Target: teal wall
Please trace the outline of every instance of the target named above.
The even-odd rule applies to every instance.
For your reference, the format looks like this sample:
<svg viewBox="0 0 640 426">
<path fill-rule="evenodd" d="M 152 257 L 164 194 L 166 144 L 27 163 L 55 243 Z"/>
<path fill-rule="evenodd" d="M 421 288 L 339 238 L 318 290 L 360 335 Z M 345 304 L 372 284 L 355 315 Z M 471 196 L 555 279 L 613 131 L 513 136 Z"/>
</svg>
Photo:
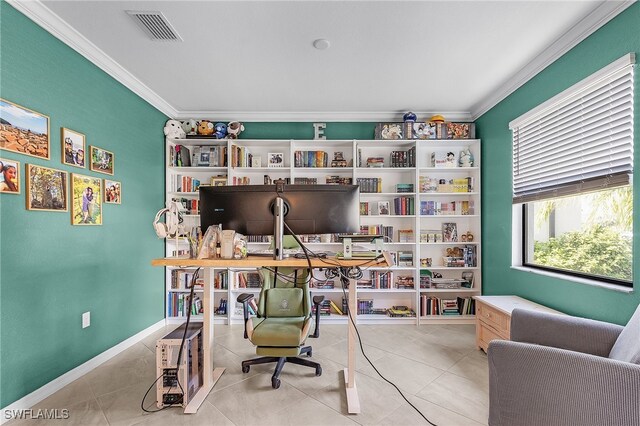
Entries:
<svg viewBox="0 0 640 426">
<path fill-rule="evenodd" d="M 244 139 L 314 139 L 314 131 L 313 122 L 287 122 L 285 123 L 255 122 L 245 124 L 245 130 L 240 137 Z M 374 139 L 374 131 L 377 123 L 365 122 L 329 122 L 324 130 L 324 134 L 327 139 Z"/>
<path fill-rule="evenodd" d="M 483 292 L 490 295 L 503 294 L 515 294 L 568 313 L 622 324 L 626 322 L 640 302 L 640 293 L 637 288 L 640 271 L 637 260 L 640 249 L 638 234 L 640 227 L 640 180 L 637 172 L 635 177 L 634 218 L 634 261 L 635 293 L 628 294 L 511 269 L 512 177 L 512 141 L 508 123 L 512 120 L 612 62 L 630 52 L 640 53 L 640 3 L 635 3 L 622 13 L 549 66 L 508 97 L 482 116 L 476 121 L 479 135 L 482 139 L 483 168 L 482 172 L 483 242 Z M 635 167 L 639 168 L 640 136 L 640 118 L 635 114 Z M 635 86 L 635 109 L 639 110 L 640 88 L 636 65 Z"/>
<path fill-rule="evenodd" d="M 24 177 L 25 162 L 98 177 L 109 176 L 61 164 L 60 127 L 66 127 L 85 133 L 87 143 L 112 151 L 115 155 L 115 174 L 112 178 L 122 183 L 122 205 L 103 205 L 103 226 L 71 226 L 70 213 L 26 211 L 25 190 L 19 195 L 0 194 L 0 406 L 4 407 L 163 318 L 163 269 L 150 267 L 150 259 L 164 255 L 163 242 L 155 237 L 151 224 L 154 214 L 164 205 L 164 137 L 162 130 L 166 117 L 133 93 L 3 1 L 0 6 L 0 97 L 50 116 L 51 156 L 49 161 L 1 150 L 0 156 L 21 162 L 21 173 Z M 81 313 L 91 310 L 91 327 L 81 329 Z"/>
</svg>

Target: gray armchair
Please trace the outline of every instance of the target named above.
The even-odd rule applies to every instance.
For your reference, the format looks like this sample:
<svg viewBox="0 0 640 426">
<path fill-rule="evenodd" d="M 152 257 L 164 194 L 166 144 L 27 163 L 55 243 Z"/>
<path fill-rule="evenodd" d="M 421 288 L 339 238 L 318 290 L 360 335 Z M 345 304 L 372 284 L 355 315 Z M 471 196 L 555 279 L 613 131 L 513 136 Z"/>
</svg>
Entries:
<svg viewBox="0 0 640 426">
<path fill-rule="evenodd" d="M 626 327 L 587 319 L 517 309 L 513 311 L 511 322 L 511 341 L 493 340 L 488 347 L 490 399 L 489 426 L 539 425 L 622 426 L 640 425 L 640 305 Z"/>
</svg>

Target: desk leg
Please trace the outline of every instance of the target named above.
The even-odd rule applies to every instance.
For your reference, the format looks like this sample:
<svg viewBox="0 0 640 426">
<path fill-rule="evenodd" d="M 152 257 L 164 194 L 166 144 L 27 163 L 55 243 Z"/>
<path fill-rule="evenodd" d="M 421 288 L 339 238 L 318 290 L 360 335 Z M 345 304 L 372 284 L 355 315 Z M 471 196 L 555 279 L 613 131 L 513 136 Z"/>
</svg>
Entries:
<svg viewBox="0 0 640 426">
<path fill-rule="evenodd" d="M 345 383 L 347 401 L 348 413 L 353 414 L 361 413 L 359 399 L 355 382 L 356 362 L 356 331 L 354 326 L 350 320 L 348 320 L 348 368 L 344 369 Z M 357 284 L 355 279 L 350 279 L 349 290 L 349 309 L 355 323 L 357 323 L 357 307 L 356 290 Z"/>
<path fill-rule="evenodd" d="M 213 369 L 214 328 L 213 323 L 213 313 L 215 309 L 215 301 L 212 292 L 211 284 L 212 280 L 212 268 L 204 267 L 203 314 L 203 385 L 197 393 L 193 397 L 185 408 L 184 414 L 192 414 L 196 413 L 201 404 L 202 404 L 217 381 L 224 372 L 224 368 L 220 368 Z"/>
</svg>

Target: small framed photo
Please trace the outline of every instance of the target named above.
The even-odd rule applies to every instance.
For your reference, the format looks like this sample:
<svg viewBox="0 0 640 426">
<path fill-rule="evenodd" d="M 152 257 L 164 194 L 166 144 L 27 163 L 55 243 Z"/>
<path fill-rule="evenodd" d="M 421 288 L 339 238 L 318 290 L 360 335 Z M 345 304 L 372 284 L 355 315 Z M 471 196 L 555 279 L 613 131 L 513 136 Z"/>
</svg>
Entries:
<svg viewBox="0 0 640 426">
<path fill-rule="evenodd" d="M 227 184 L 227 176 L 213 176 L 215 177 L 211 177 L 211 186 L 226 186 Z"/>
<path fill-rule="evenodd" d="M 443 229 L 442 236 L 443 242 L 457 242 L 458 240 L 457 228 L 457 224 L 455 223 L 443 223 Z"/>
<path fill-rule="evenodd" d="M 0 149 L 11 151 L 44 159 L 50 160 L 49 117 L 19 105 L 0 98 L 0 121 L 2 124 L 2 129 L 0 129 Z"/>
<path fill-rule="evenodd" d="M 20 194 L 21 192 L 20 163 L 18 161 L 5 159 L 0 158 L 0 193 L 16 194 Z"/>
<path fill-rule="evenodd" d="M 68 173 L 60 170 L 28 164 L 25 165 L 26 186 L 26 206 L 27 210 L 34 210 L 64 212 L 68 211 L 67 202 L 67 185 Z"/>
<path fill-rule="evenodd" d="M 62 152 L 62 163 L 68 165 L 85 168 L 85 154 L 86 150 L 85 145 L 85 135 L 67 128 L 62 127 L 61 130 Z"/>
<path fill-rule="evenodd" d="M 378 214 L 381 215 L 390 215 L 390 205 L 389 201 L 378 201 Z"/>
<path fill-rule="evenodd" d="M 268 168 L 284 167 L 284 153 L 268 153 Z"/>
<path fill-rule="evenodd" d="M 251 167 L 254 168 L 258 168 L 262 167 L 262 158 L 263 157 L 254 155 L 251 160 Z"/>
<path fill-rule="evenodd" d="M 104 202 L 110 204 L 121 204 L 121 182 L 105 179 L 104 180 Z"/>
<path fill-rule="evenodd" d="M 473 288 L 474 280 L 474 275 L 472 271 L 463 271 L 461 274 L 461 279 L 465 281 L 461 284 L 462 287 L 467 288 Z"/>
<path fill-rule="evenodd" d="M 71 192 L 72 196 L 71 205 L 71 221 L 72 225 L 102 225 L 102 179 L 90 176 L 87 176 L 71 173 Z"/>
<path fill-rule="evenodd" d="M 100 148 L 91 145 L 90 150 L 90 160 L 91 158 L 90 167 L 91 171 L 113 175 L 114 173 L 114 154 L 110 152 Z"/>
</svg>

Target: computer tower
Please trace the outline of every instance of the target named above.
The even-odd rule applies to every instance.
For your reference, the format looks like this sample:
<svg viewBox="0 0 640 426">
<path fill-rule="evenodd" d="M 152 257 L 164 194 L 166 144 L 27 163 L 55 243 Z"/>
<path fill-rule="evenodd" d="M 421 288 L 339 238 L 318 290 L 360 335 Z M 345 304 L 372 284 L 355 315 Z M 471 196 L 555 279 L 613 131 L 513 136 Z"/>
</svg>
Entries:
<svg viewBox="0 0 640 426">
<path fill-rule="evenodd" d="M 180 365 L 177 366 L 178 356 L 185 331 L 186 322 L 156 342 L 156 351 L 157 377 L 160 377 L 156 383 L 157 393 L 157 408 L 173 405 L 185 407 L 203 384 L 203 359 L 202 322 L 194 322 L 189 324 L 186 335 Z"/>
</svg>

